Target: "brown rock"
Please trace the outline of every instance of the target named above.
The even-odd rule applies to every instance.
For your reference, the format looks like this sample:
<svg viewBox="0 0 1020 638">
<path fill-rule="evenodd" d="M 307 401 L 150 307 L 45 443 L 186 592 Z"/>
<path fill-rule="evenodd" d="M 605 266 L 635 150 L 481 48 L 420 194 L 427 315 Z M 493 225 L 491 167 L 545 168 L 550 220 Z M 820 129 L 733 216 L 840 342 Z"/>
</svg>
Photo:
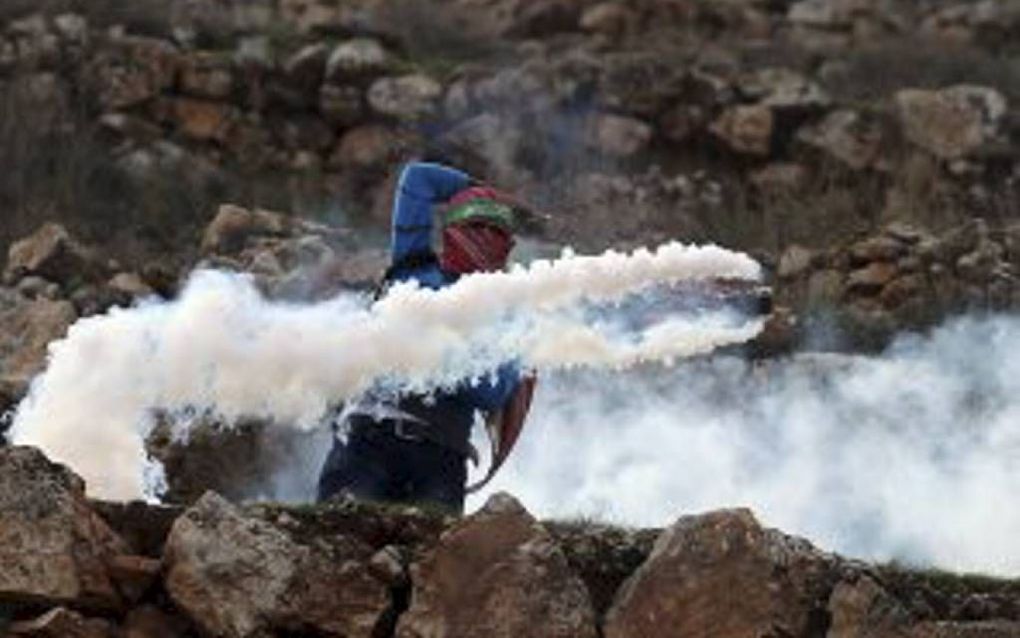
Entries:
<svg viewBox="0 0 1020 638">
<path fill-rule="evenodd" d="M 959 85 L 936 91 L 909 89 L 899 91 L 895 97 L 901 124 L 907 138 L 916 145 L 943 159 L 955 159 L 964 157 L 997 140 L 1000 134 L 1001 125 L 1008 108 L 1005 97 L 995 89 L 968 85 Z"/>
<path fill-rule="evenodd" d="M 769 107 L 761 105 L 739 105 L 727 109 L 710 125 L 710 131 L 732 150 L 743 154 L 759 156 L 767 156 L 771 153 L 773 132 L 775 123 L 773 111 Z"/>
<path fill-rule="evenodd" d="M 226 141 L 230 134 L 230 128 L 234 125 L 233 109 L 225 103 L 191 98 L 178 98 L 173 101 L 173 117 L 181 132 L 186 136 L 197 141 Z"/>
<path fill-rule="evenodd" d="M 195 52 L 184 57 L 181 64 L 179 85 L 182 93 L 195 97 L 222 100 L 228 98 L 233 91 L 234 81 L 233 73 L 230 59 L 224 55 L 208 52 Z"/>
<path fill-rule="evenodd" d="M 862 268 L 853 271 L 848 275 L 846 287 L 848 292 L 855 293 L 871 294 L 879 291 L 897 275 L 897 269 L 894 263 L 883 262 L 873 262 Z"/>
<path fill-rule="evenodd" d="M 836 160 L 855 170 L 875 167 L 880 157 L 882 134 L 876 123 L 867 120 L 858 112 L 846 108 L 832 112 L 817 124 L 803 128 L 797 134 L 797 140 L 806 145 L 817 149 Z"/>
<path fill-rule="evenodd" d="M 219 209 L 216 216 L 204 232 L 201 244 L 202 253 L 207 255 L 215 253 L 226 254 L 239 250 L 248 238 L 257 235 L 279 236 L 283 234 L 289 226 L 285 217 L 277 213 L 261 210 L 251 210 L 230 204 L 222 204 Z"/>
<path fill-rule="evenodd" d="M 399 638 L 454 638 L 485 635 L 493 638 L 530 637 L 594 638 L 597 634 L 591 602 L 583 584 L 571 571 L 562 551 L 549 534 L 518 502 L 508 495 L 500 494 L 491 498 L 479 512 L 463 520 L 443 534 L 437 545 L 423 560 L 412 566 L 412 577 L 415 587 L 410 609 L 400 617 L 396 634 Z"/>
<path fill-rule="evenodd" d="M 175 522 L 166 544 L 165 559 L 167 567 L 166 588 L 174 602 L 205 634 L 235 638 L 299 632 L 369 638 L 390 602 L 386 587 L 371 576 L 363 563 L 338 553 L 299 544 L 275 525 L 246 514 L 210 491 Z"/>
<path fill-rule="evenodd" d="M 22 638 L 113 638 L 114 634 L 113 626 L 107 621 L 94 618 L 86 618 L 79 614 L 62 607 L 58 607 L 43 615 L 33 620 L 14 623 L 7 630 L 6 636 Z"/>
<path fill-rule="evenodd" d="M 661 534 L 649 558 L 621 588 L 605 621 L 605 638 L 644 638 L 650 636 L 696 636 L 741 637 L 745 636 L 808 635 L 814 611 L 823 604 L 832 567 L 831 559 L 805 541 L 762 528 L 748 510 L 739 509 L 683 517 Z"/>
<path fill-rule="evenodd" d="M 367 94 L 368 104 L 379 114 L 403 120 L 413 121 L 435 113 L 442 94 L 442 85 L 425 75 L 414 74 L 397 77 L 382 78 L 373 83 Z"/>
<path fill-rule="evenodd" d="M 590 134 L 590 144 L 604 154 L 619 157 L 630 157 L 644 150 L 652 139 L 653 131 L 649 125 L 637 119 L 610 114 L 601 114 L 595 117 Z"/>
<path fill-rule="evenodd" d="M 109 565 L 115 556 L 128 553 L 128 547 L 90 508 L 85 498 L 83 481 L 63 466 L 52 463 L 34 448 L 16 446 L 0 449 L 0 601 L 29 604 L 67 605 L 82 608 L 109 610 L 121 608 L 122 600 L 109 574 Z"/>
<path fill-rule="evenodd" d="M 26 389 L 32 378 L 45 367 L 48 343 L 64 337 L 68 328 L 77 318 L 76 310 L 69 301 L 38 298 L 31 300 L 10 293 L 0 294 L 0 381 L 7 384 L 19 394 Z"/>
<path fill-rule="evenodd" d="M 172 44 L 158 39 L 138 37 L 124 37 L 114 41 L 101 49 L 86 70 L 87 81 L 97 92 L 100 103 L 104 108 L 113 110 L 127 108 L 148 101 L 173 86 L 181 60 L 179 52 Z"/>
<path fill-rule="evenodd" d="M 826 638 L 906 638 L 910 636 L 909 627 L 911 619 L 906 610 L 869 576 L 862 575 L 854 581 L 842 581 L 837 584 L 830 597 L 828 608 L 831 618 L 831 624 Z"/>
<path fill-rule="evenodd" d="M 10 246 L 4 277 L 9 281 L 28 275 L 37 275 L 53 281 L 66 284 L 84 279 L 94 281 L 104 273 L 105 266 L 92 249 L 85 246 L 77 240 L 61 225 L 54 223 L 46 223 L 30 236 L 16 242 Z"/>
</svg>

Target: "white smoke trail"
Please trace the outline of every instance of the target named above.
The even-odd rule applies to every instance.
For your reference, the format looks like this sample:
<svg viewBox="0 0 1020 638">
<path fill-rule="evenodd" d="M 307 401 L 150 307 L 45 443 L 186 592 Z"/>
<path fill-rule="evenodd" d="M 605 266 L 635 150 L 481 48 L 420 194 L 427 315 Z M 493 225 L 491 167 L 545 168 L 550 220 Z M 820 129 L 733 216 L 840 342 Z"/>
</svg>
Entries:
<svg viewBox="0 0 1020 638">
<path fill-rule="evenodd" d="M 727 357 L 622 373 L 576 372 L 547 375 L 540 384 L 530 423 L 513 458 L 487 491 L 471 501 L 475 506 L 491 491 L 505 489 L 519 496 L 534 513 L 548 517 L 594 516 L 635 525 L 669 525 L 679 514 L 747 504 L 769 524 L 807 537 L 824 548 L 871 559 L 896 559 L 960 570 L 1020 576 L 1020 510 L 1015 499 L 1020 485 L 1020 350 L 1020 317 L 954 321 L 927 338 L 904 338 L 882 357 L 807 355 L 756 366 Z"/>
<path fill-rule="evenodd" d="M 146 491 L 145 437 L 152 427 L 152 410 L 211 410 L 229 422 L 248 415 L 303 428 L 314 427 L 336 402 L 355 397 L 379 381 L 419 389 L 440 387 L 488 373 L 508 358 L 545 369 L 579 364 L 620 368 L 646 361 L 667 360 L 746 340 L 758 331 L 758 324 L 741 325 L 719 316 L 687 324 L 671 319 L 623 340 L 578 324 L 577 307 L 586 302 L 614 302 L 657 285 L 717 278 L 756 280 L 760 267 L 747 256 L 714 247 L 691 247 L 673 243 L 627 255 L 611 252 L 595 257 L 566 255 L 556 261 L 539 261 L 511 272 L 474 275 L 440 291 L 422 290 L 412 283 L 397 284 L 383 300 L 369 308 L 361 298 L 343 297 L 316 306 L 267 303 L 245 277 L 207 271 L 194 275 L 179 301 L 111 311 L 107 315 L 86 319 L 72 326 L 64 340 L 51 344 L 49 365 L 17 412 L 11 433 L 14 443 L 40 446 L 51 458 L 68 464 L 85 478 L 92 495 L 118 499 L 142 497 Z"/>
</svg>

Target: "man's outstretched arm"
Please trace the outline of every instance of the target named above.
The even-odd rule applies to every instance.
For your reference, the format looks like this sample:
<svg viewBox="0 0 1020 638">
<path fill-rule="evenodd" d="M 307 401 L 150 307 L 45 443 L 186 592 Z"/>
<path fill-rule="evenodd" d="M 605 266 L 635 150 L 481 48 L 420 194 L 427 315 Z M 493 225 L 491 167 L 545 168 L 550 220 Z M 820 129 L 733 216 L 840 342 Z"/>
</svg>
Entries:
<svg viewBox="0 0 1020 638">
<path fill-rule="evenodd" d="M 411 254 L 431 250 L 431 239 L 433 206 L 448 199 L 470 184 L 470 177 L 462 171 L 434 163 L 415 162 L 406 165 L 401 174 L 394 202 L 391 249 L 392 264 L 398 263 Z"/>
</svg>

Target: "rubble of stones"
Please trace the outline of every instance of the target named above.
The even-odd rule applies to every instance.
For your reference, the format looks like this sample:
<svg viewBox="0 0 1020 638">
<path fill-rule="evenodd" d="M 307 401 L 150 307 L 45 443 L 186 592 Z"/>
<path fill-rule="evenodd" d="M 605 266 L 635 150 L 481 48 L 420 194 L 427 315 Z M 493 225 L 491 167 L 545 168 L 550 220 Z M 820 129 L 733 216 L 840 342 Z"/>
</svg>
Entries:
<svg viewBox="0 0 1020 638">
<path fill-rule="evenodd" d="M 0 632 L 9 637 L 151 638 L 308 636 L 341 638 L 503 636 L 566 638 L 711 635 L 717 636 L 1013 638 L 1020 635 L 1020 584 L 1012 581 L 866 564 L 819 550 L 806 541 L 762 526 L 749 510 L 737 509 L 682 516 L 663 530 L 627 530 L 589 523 L 541 522 L 508 494 L 495 495 L 477 512 L 460 519 L 408 506 L 377 506 L 341 500 L 315 507 L 272 504 L 237 505 L 210 491 L 187 508 L 88 500 L 82 480 L 32 447 L 0 448 Z"/>
</svg>

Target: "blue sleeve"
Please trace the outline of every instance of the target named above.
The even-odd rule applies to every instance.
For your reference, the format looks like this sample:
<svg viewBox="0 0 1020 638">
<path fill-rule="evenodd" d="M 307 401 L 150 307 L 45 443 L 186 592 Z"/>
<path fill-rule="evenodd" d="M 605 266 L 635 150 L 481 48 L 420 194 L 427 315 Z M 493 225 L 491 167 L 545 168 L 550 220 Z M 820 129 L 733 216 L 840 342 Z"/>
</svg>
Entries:
<svg viewBox="0 0 1020 638">
<path fill-rule="evenodd" d="M 410 254 L 427 251 L 431 248 L 431 240 L 433 205 L 447 200 L 470 183 L 470 177 L 461 171 L 437 164 L 417 162 L 405 166 L 400 177 L 394 203 L 392 225 L 391 258 L 393 263 L 397 263 Z"/>
<path fill-rule="evenodd" d="M 466 385 L 462 392 L 462 397 L 476 408 L 486 411 L 494 411 L 503 407 L 511 397 L 519 385 L 520 379 L 520 372 L 518 366 L 512 363 L 506 363 L 496 370 L 495 374 L 486 376 L 474 383 Z"/>
</svg>

